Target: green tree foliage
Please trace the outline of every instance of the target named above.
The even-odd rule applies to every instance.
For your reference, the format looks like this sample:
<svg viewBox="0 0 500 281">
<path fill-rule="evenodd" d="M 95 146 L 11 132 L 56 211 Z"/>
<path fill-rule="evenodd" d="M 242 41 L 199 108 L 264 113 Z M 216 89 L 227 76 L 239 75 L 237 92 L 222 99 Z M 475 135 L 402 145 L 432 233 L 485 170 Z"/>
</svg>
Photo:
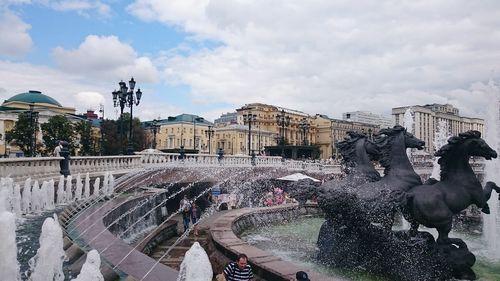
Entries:
<svg viewBox="0 0 500 281">
<path fill-rule="evenodd" d="M 74 155 L 75 143 L 75 134 L 74 127 L 67 117 L 63 115 L 57 115 L 49 118 L 48 122 L 41 125 L 44 144 L 45 144 L 45 153 L 49 155 L 54 149 L 57 145 L 58 141 L 62 140 L 68 142 L 70 150 Z"/>
<path fill-rule="evenodd" d="M 118 121 L 106 119 L 101 122 L 101 127 L 102 147 L 102 151 L 103 155 L 117 155 L 122 153 L 122 147 L 119 142 L 119 136 Z"/>
<path fill-rule="evenodd" d="M 81 120 L 81 121 L 74 125 L 75 133 L 79 135 L 79 154 L 85 156 L 91 155 L 93 154 L 93 150 L 92 127 L 90 122 L 83 120 Z"/>
<path fill-rule="evenodd" d="M 28 112 L 23 112 L 18 115 L 18 119 L 15 124 L 14 128 L 10 131 L 6 132 L 6 141 L 14 144 L 18 146 L 22 150 L 25 155 L 30 155 L 30 145 L 34 135 L 33 128 L 31 124 L 30 113 Z"/>
<path fill-rule="evenodd" d="M 103 120 L 101 124 L 101 132 L 103 139 L 103 155 L 110 155 L 125 154 L 128 144 L 128 140 L 130 124 L 130 113 L 124 113 L 122 118 L 115 120 Z M 147 142 L 147 136 L 143 128 L 142 128 L 140 119 L 134 117 L 132 124 L 132 144 L 134 151 L 139 151 L 145 149 Z M 122 141 L 120 145 L 120 129 L 123 129 Z"/>
</svg>

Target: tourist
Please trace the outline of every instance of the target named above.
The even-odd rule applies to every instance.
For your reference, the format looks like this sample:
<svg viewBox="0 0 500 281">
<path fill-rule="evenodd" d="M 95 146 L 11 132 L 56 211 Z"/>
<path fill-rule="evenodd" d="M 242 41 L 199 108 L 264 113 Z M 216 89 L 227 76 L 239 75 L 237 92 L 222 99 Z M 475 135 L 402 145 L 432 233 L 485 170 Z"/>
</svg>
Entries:
<svg viewBox="0 0 500 281">
<path fill-rule="evenodd" d="M 251 267 L 248 263 L 248 257 L 244 254 L 239 254 L 235 262 L 229 263 L 225 268 L 223 273 L 227 281 L 247 281 L 253 279 L 253 272 Z"/>
<path fill-rule="evenodd" d="M 308 274 L 306 272 L 302 271 L 298 271 L 296 274 L 296 277 L 297 281 L 310 281 L 309 277 L 308 279 Z"/>
<path fill-rule="evenodd" d="M 58 141 L 58 145 L 54 148 L 53 152 L 53 156 L 56 157 L 60 157 L 60 153 L 62 148 L 62 142 L 60 141 Z"/>
<path fill-rule="evenodd" d="M 191 221 L 194 227 L 193 232 L 195 236 L 198 236 L 198 226 L 197 222 L 198 222 L 201 216 L 201 211 L 199 207 L 197 206 L 195 202 L 192 203 L 191 212 Z"/>
<path fill-rule="evenodd" d="M 190 217 L 190 213 L 191 205 L 187 197 L 187 195 L 184 195 L 184 198 L 181 200 L 180 205 L 180 209 L 182 213 L 182 216 L 184 228 L 184 233 L 188 228 L 189 230 Z"/>
</svg>

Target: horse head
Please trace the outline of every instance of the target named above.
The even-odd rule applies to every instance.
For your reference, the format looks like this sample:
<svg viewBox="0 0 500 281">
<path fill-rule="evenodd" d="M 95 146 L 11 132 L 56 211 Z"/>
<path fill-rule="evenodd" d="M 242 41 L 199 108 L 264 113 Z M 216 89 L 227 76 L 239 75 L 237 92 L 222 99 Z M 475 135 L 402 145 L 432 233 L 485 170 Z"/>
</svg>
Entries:
<svg viewBox="0 0 500 281">
<path fill-rule="evenodd" d="M 493 158 L 497 158 L 497 152 L 490 147 L 481 137 L 481 133 L 479 131 L 475 131 L 471 130 L 460 134 L 449 139 L 447 144 L 437 151 L 434 156 L 445 157 L 451 154 L 458 155 L 465 153 L 469 156 L 483 157 L 488 160 L 490 160 Z"/>
<path fill-rule="evenodd" d="M 380 158 L 379 160 L 382 166 L 387 168 L 389 166 L 394 153 L 406 154 L 406 148 L 412 148 L 423 149 L 425 142 L 417 138 L 412 134 L 408 132 L 405 128 L 399 125 L 397 125 L 392 128 L 381 129 L 376 136 L 375 142 L 380 152 Z"/>
</svg>

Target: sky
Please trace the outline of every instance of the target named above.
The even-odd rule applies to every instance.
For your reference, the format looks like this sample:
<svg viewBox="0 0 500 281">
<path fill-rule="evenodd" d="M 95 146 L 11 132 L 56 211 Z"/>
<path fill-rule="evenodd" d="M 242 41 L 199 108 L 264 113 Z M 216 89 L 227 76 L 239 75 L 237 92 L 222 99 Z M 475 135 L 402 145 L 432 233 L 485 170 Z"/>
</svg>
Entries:
<svg viewBox="0 0 500 281">
<path fill-rule="evenodd" d="M 91 109 L 98 110 L 100 104 L 104 104 L 106 118 L 116 119 L 119 110 L 113 106 L 111 91 L 118 89 L 118 81 L 128 81 L 133 76 L 143 94 L 140 104 L 134 108 L 134 115 L 143 120 L 173 116 L 184 113 L 197 114 L 211 121 L 248 103 L 259 102 L 298 110 L 312 115 L 323 114 L 340 119 L 343 112 L 361 110 L 390 116 L 392 107 L 438 103 L 449 103 L 458 107 L 462 116 L 484 117 L 485 107 L 491 100 L 491 89 L 500 79 L 500 0 L 471 1 L 467 0 L 363 0 L 141 0 L 131 1 L 109 0 L 0 0 L 0 99 L 4 100 L 16 94 L 36 89 L 81 112 Z"/>
</svg>

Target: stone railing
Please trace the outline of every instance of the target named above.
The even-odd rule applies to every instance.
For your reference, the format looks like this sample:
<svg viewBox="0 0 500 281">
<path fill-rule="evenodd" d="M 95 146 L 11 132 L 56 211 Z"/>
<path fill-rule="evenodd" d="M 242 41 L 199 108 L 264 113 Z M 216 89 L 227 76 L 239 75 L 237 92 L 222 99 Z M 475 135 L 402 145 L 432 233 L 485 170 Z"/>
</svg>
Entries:
<svg viewBox="0 0 500 281">
<path fill-rule="evenodd" d="M 288 160 L 283 161 L 282 157 L 270 156 L 257 156 L 253 158 L 250 156 L 239 156 L 225 155 L 220 161 L 218 155 L 198 154 L 186 154 L 182 160 L 179 153 L 138 153 L 134 155 L 118 156 L 72 156 L 69 161 L 69 170 L 72 175 L 89 173 L 92 176 L 99 176 L 107 172 L 112 172 L 116 174 L 128 172 L 135 169 L 150 168 L 173 167 L 181 167 L 186 166 L 193 167 L 212 167 L 216 166 L 225 167 L 249 167 L 253 166 L 262 167 L 279 167 L 291 170 L 304 171 L 312 171 L 330 173 L 340 173 L 340 169 L 339 165 L 325 165 L 315 162 Z M 22 158 L 0 159 L 0 177 L 10 176 L 17 182 L 22 181 L 29 177 L 42 180 L 58 177 L 60 174 L 60 161 L 65 158 L 60 157 L 36 157 L 32 158 Z"/>
<path fill-rule="evenodd" d="M 12 178 L 17 182 L 18 181 L 23 180 L 29 177 L 38 178 L 43 178 L 54 177 L 60 174 L 60 160 L 64 159 L 60 157 L 27 157 L 23 158 L 14 158 L 0 159 L 0 177 L 6 177 L 8 176 Z"/>
</svg>

